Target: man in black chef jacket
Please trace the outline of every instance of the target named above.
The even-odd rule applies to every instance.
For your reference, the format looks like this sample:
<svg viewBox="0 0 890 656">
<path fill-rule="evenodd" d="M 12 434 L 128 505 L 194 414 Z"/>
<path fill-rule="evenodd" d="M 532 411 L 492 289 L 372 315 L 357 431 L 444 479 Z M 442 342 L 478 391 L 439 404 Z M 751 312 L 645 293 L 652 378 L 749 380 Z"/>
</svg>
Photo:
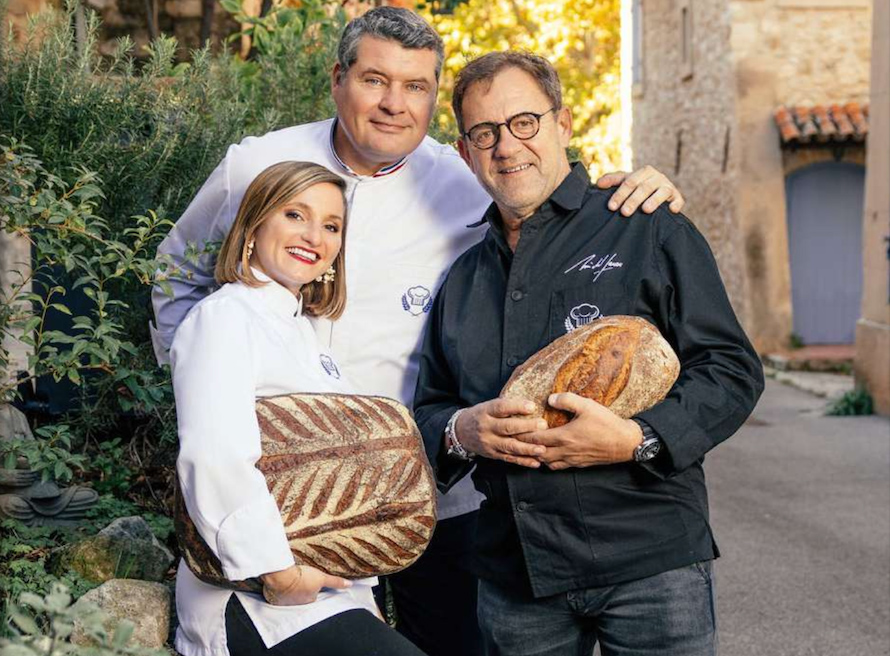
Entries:
<svg viewBox="0 0 890 656">
<path fill-rule="evenodd" d="M 570 164 L 565 151 L 571 135 L 571 113 L 562 103 L 559 78 L 548 61 L 530 54 L 509 52 L 488 54 L 470 63 L 458 77 L 452 102 L 461 134 L 460 153 L 494 201 L 484 217 L 490 228 L 482 241 L 458 258 L 438 294 L 426 331 L 414 409 L 442 490 L 449 488 L 475 466 L 474 483 L 486 496 L 478 522 L 475 567 L 480 578 L 479 616 L 488 654 L 505 656 L 589 654 L 598 639 L 604 656 L 622 654 L 696 656 L 716 653 L 716 626 L 711 561 L 719 555 L 710 529 L 702 460 L 707 451 L 733 434 L 750 414 L 763 388 L 762 365 L 734 315 L 708 244 L 688 219 L 660 209 L 651 217 L 622 218 L 607 208 L 609 194 L 592 185 L 582 164 Z M 555 339 L 602 315 L 639 315 L 659 328 L 681 361 L 681 375 L 665 400 L 631 419 L 622 419 L 595 402 L 568 393 L 551 396 L 550 404 L 575 414 L 566 426 L 548 430 L 541 419 L 530 418 L 526 401 L 496 398 L 517 365 Z"/>
</svg>

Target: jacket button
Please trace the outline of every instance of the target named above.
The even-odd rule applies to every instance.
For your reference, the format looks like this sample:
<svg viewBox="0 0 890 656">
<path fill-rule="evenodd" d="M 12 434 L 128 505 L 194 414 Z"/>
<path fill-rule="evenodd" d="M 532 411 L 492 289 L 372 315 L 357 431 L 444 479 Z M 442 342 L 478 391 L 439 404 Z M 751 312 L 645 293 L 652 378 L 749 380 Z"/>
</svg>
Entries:
<svg viewBox="0 0 890 656">
<path fill-rule="evenodd" d="M 507 362 L 508 366 L 513 367 L 517 366 L 519 364 L 519 360 L 516 356 L 511 356 L 508 360 Z"/>
<path fill-rule="evenodd" d="M 515 290 L 513 291 L 512 291 L 510 296 L 513 301 L 517 301 L 521 300 L 524 296 L 523 292 L 519 290 Z"/>
<path fill-rule="evenodd" d="M 529 503 L 522 501 L 518 502 L 518 503 L 516 507 L 518 512 L 525 512 L 528 508 Z"/>
</svg>

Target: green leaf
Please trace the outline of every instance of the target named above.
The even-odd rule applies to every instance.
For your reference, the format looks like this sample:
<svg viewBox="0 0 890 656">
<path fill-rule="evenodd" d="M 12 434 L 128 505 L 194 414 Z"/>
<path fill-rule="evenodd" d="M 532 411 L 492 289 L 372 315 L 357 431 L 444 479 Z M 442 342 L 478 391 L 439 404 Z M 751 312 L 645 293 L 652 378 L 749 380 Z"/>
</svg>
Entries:
<svg viewBox="0 0 890 656">
<path fill-rule="evenodd" d="M 55 478 L 60 481 L 67 480 L 70 476 L 71 472 L 66 463 L 62 461 L 57 461 L 53 469 L 53 473 Z"/>
<path fill-rule="evenodd" d="M 121 649 L 125 646 L 132 636 L 134 631 L 135 625 L 131 621 L 124 619 L 119 623 L 115 629 L 112 640 L 112 644 L 116 649 Z"/>
<path fill-rule="evenodd" d="M 35 620 L 31 617 L 24 614 L 17 610 L 13 610 L 10 614 L 12 620 L 20 630 L 29 635 L 36 635 L 40 634 L 40 630 Z"/>
</svg>

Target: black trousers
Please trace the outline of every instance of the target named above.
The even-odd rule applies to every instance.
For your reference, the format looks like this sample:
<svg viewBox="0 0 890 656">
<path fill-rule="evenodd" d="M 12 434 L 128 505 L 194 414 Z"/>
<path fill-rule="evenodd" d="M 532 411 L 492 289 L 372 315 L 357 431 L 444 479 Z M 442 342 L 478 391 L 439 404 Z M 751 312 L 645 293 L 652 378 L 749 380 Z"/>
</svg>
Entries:
<svg viewBox="0 0 890 656">
<path fill-rule="evenodd" d="M 388 577 L 393 594 L 397 619 L 396 630 L 430 656 L 482 656 L 483 649 L 476 611 L 477 607 L 478 579 L 469 569 L 472 553 L 478 515 L 478 511 L 438 522 L 429 546 L 422 556 L 407 569 Z"/>
<path fill-rule="evenodd" d="M 350 610 L 331 617 L 302 631 L 270 648 L 266 648 L 259 633 L 234 593 L 228 603 L 225 616 L 227 641 L 231 656 L 425 656 L 422 652 L 380 620 L 366 610 Z"/>
</svg>

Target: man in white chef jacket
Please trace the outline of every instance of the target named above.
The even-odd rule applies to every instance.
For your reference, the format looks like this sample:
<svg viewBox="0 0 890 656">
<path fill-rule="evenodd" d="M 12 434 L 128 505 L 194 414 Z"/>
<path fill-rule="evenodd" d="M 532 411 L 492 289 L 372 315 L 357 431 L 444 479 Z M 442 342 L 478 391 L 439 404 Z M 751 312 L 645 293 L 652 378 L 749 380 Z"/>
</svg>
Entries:
<svg viewBox="0 0 890 656">
<path fill-rule="evenodd" d="M 363 392 L 395 398 L 410 405 L 418 369 L 417 351 L 432 300 L 445 273 L 456 257 L 481 238 L 483 227 L 468 227 L 479 220 L 491 201 L 453 148 L 425 136 L 434 110 L 443 56 L 442 40 L 424 20 L 409 10 L 380 6 L 351 21 L 343 32 L 332 74 L 332 93 L 337 109 L 336 118 L 288 128 L 233 144 L 157 251 L 171 259 L 178 274 L 170 279 L 172 297 L 156 287 L 152 296 L 156 320 L 152 334 L 158 361 L 166 363 L 174 332 L 191 307 L 215 288 L 212 256 L 202 256 L 196 264 L 185 257 L 187 246 L 221 241 L 230 228 L 246 188 L 264 168 L 284 160 L 310 161 L 326 166 L 343 177 L 347 184 L 349 224 L 346 239 L 346 274 L 348 299 L 345 313 L 338 321 L 316 320 L 317 335 Z M 390 578 L 398 619 L 398 629 L 431 656 L 471 656 L 482 653 L 475 613 L 476 579 L 467 569 L 480 496 L 468 478 L 438 499 L 439 524 L 429 549 L 415 565 Z M 602 187 L 620 185 L 611 200 L 627 216 L 641 205 L 649 213 L 666 200 L 675 213 L 685 204 L 680 194 L 664 176 L 648 166 L 628 176 L 619 173 L 599 180 Z"/>
</svg>

